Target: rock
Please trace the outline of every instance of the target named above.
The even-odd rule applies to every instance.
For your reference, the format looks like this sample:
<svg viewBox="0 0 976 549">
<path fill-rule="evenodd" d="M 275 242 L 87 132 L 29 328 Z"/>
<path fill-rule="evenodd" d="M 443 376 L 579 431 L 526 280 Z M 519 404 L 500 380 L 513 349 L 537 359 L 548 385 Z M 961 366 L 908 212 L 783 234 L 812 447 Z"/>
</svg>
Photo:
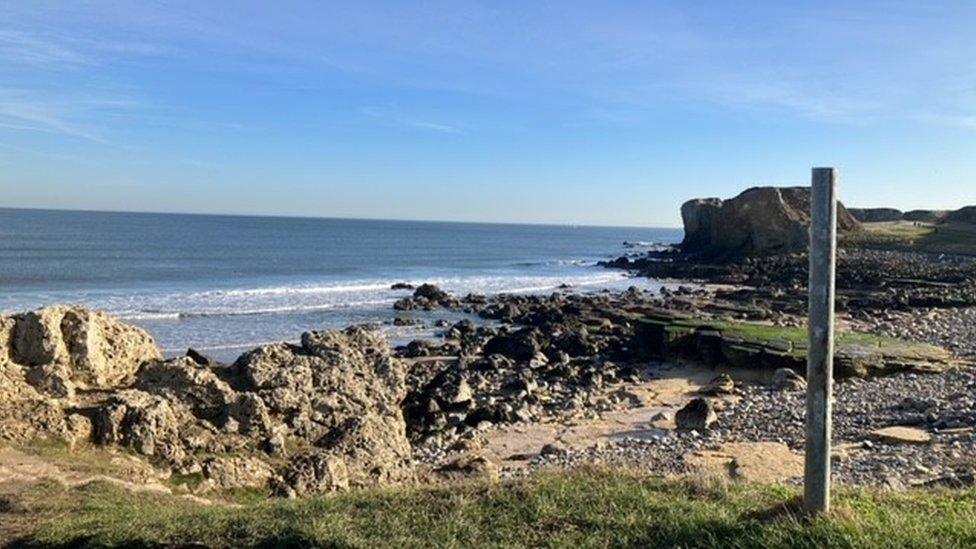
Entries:
<svg viewBox="0 0 976 549">
<path fill-rule="evenodd" d="M 893 426 L 875 430 L 871 432 L 872 436 L 886 442 L 900 444 L 926 444 L 930 442 L 932 438 L 931 434 L 921 429 L 913 427 L 897 426 Z"/>
<path fill-rule="evenodd" d="M 706 450 L 687 454 L 682 458 L 690 468 L 714 475 L 727 476 L 728 478 L 758 484 L 781 484 L 803 477 L 803 456 L 792 452 L 785 444 L 773 442 L 736 442 L 723 444 L 717 450 Z"/>
<path fill-rule="evenodd" d="M 407 311 L 416 309 L 416 305 L 414 299 L 407 297 L 409 298 L 402 298 L 396 301 L 393 306 L 394 309 L 400 311 Z"/>
<path fill-rule="evenodd" d="M 174 409 L 165 398 L 136 390 L 126 390 L 117 393 L 97 411 L 93 425 L 96 441 L 102 444 L 122 444 L 145 456 L 152 456 L 171 463 L 178 463 L 185 455 L 180 439 L 179 426 L 183 422 L 179 415 L 179 411 Z"/>
<path fill-rule="evenodd" d="M 552 443 L 547 443 L 540 449 L 539 455 L 544 456 L 555 456 L 564 455 L 568 452 L 566 448 L 558 444 Z"/>
<path fill-rule="evenodd" d="M 685 227 L 685 237 L 681 245 L 682 251 L 718 255 L 758 255 L 806 250 L 809 241 L 808 230 L 810 222 L 810 189 L 805 187 L 754 187 L 729 200 L 709 199 L 696 199 L 685 203 L 682 207 L 682 217 Z M 843 233 L 857 229 L 859 224 L 842 205 L 838 205 L 838 232 Z"/>
<path fill-rule="evenodd" d="M 278 495 L 292 494 L 299 495 L 348 490 L 350 485 L 349 473 L 345 459 L 330 452 L 313 452 L 298 456 L 291 460 L 283 476 L 281 485 L 276 488 Z"/>
<path fill-rule="evenodd" d="M 730 395 L 735 393 L 735 384 L 731 377 L 725 374 L 721 374 L 713 379 L 699 391 L 701 394 L 714 396 L 725 395 Z"/>
<path fill-rule="evenodd" d="M 204 355 L 198 351 L 190 347 L 186 352 L 185 356 L 191 359 L 198 364 L 204 366 L 218 366 L 219 363 L 213 359 Z"/>
<path fill-rule="evenodd" d="M 391 285 L 391 290 L 414 290 L 415 286 L 411 284 L 403 282 L 399 282 Z"/>
<path fill-rule="evenodd" d="M 680 209 L 685 235 L 681 247 L 686 250 L 699 250 L 711 246 L 712 227 L 715 223 L 715 219 L 722 206 L 723 202 L 721 198 L 701 198 L 690 200 L 684 203 Z"/>
<path fill-rule="evenodd" d="M 354 487 L 397 483 L 413 479 L 411 452 L 400 404 L 406 396 L 405 365 L 391 355 L 387 341 L 381 334 L 362 327 L 354 327 L 340 331 L 307 332 L 301 336 L 301 346 L 279 344 L 262 347 L 241 356 L 234 367 L 247 385 L 267 406 L 268 412 L 273 419 L 288 426 L 290 435 L 304 439 L 317 449 L 289 466 L 292 489 L 300 493 L 346 485 Z"/>
<path fill-rule="evenodd" d="M 121 323 L 104 313 L 81 308 L 58 306 L 13 316 L 12 339 L 0 343 L 9 347 L 0 350 L 0 354 L 10 357 L 10 362 L 20 366 L 27 372 L 26 380 L 42 391 L 64 399 L 72 396 L 74 387 L 87 388 L 108 388 L 131 378 L 143 362 L 150 360 L 159 360 L 161 356 L 152 339 L 144 330 Z"/>
<path fill-rule="evenodd" d="M 500 334 L 488 340 L 484 346 L 484 353 L 487 355 L 498 354 L 519 361 L 529 361 L 542 349 L 537 338 L 537 332 L 532 329 L 524 329 L 512 334 Z"/>
<path fill-rule="evenodd" d="M 195 416 L 219 426 L 225 421 L 228 407 L 236 401 L 237 395 L 228 383 L 218 378 L 214 371 L 201 365 L 189 356 L 170 361 L 147 363 L 140 369 L 135 386 L 141 390 L 166 397 L 171 401 L 180 401 L 189 406 Z"/>
<path fill-rule="evenodd" d="M 418 287 L 417 288 L 414 293 L 414 298 L 423 298 L 435 302 L 440 302 L 449 299 L 450 295 L 436 285 L 425 283 Z"/>
<path fill-rule="evenodd" d="M 62 363 L 49 363 L 33 366 L 26 371 L 25 380 L 41 392 L 56 398 L 73 399 L 77 388 L 71 379 L 71 372 L 68 366 Z"/>
<path fill-rule="evenodd" d="M 455 404 L 470 403 L 473 399 L 473 393 L 469 384 L 465 379 L 461 379 L 452 389 L 444 393 L 444 400 L 449 404 Z"/>
<path fill-rule="evenodd" d="M 717 415 L 711 404 L 708 400 L 699 397 L 692 400 L 675 414 L 675 423 L 678 430 L 693 430 L 702 432 L 708 429 L 717 419 Z"/>
<path fill-rule="evenodd" d="M 590 339 L 587 331 L 584 327 L 560 335 L 553 340 L 552 345 L 559 351 L 565 352 L 570 357 L 590 356 L 598 352 L 598 348 Z"/>
<path fill-rule="evenodd" d="M 474 479 L 495 482 L 499 480 L 500 476 L 500 468 L 496 463 L 487 457 L 479 453 L 475 453 L 462 456 L 447 464 L 436 469 L 435 472 L 441 476 L 449 480 Z"/>
<path fill-rule="evenodd" d="M 90 419 L 86 416 L 74 412 L 66 417 L 67 436 L 66 438 L 71 448 L 73 448 L 80 443 L 84 443 L 88 442 L 92 439 L 93 431 L 93 425 Z"/>
<path fill-rule="evenodd" d="M 806 389 L 806 380 L 790 368 L 779 368 L 773 373 L 772 386 L 775 390 L 784 391 L 798 391 Z"/>
<path fill-rule="evenodd" d="M 253 457 L 216 457 L 205 460 L 202 465 L 202 471 L 205 477 L 209 480 L 218 488 L 223 489 L 246 488 L 267 488 L 274 475 L 274 470 L 270 465 L 260 459 Z"/>
</svg>

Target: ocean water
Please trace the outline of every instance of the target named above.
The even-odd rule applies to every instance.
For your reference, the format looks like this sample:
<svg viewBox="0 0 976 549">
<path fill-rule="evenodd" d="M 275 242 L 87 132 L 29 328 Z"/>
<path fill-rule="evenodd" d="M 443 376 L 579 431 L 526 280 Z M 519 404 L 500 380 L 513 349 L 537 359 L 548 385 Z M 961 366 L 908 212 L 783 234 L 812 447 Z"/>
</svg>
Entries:
<svg viewBox="0 0 976 549">
<path fill-rule="evenodd" d="M 583 292 L 641 286 L 656 290 L 655 281 L 626 278 L 622 273 L 595 266 L 596 261 L 625 254 L 624 241 L 653 245 L 676 242 L 682 234 L 677 229 L 587 227 L 264 217 L 0 209 L 0 312 L 11 313 L 57 303 L 77 304 L 102 309 L 150 331 L 167 354 L 174 355 L 193 347 L 229 361 L 242 351 L 268 341 L 294 341 L 302 331 L 367 322 L 387 323 L 392 338 L 408 338 L 412 329 L 391 327 L 393 301 L 411 293 L 389 289 L 395 282 L 434 283 L 453 293 L 548 293 L 565 283 Z M 421 320 L 451 316 L 437 312 Z"/>
</svg>

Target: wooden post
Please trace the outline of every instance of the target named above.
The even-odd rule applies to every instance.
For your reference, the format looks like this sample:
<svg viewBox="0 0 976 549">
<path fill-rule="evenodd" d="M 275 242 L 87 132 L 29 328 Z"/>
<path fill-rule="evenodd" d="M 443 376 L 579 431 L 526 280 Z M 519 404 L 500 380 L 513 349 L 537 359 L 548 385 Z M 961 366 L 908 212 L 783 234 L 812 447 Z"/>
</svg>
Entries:
<svg viewBox="0 0 976 549">
<path fill-rule="evenodd" d="M 810 243 L 809 258 L 809 293 L 808 312 L 809 350 L 807 368 L 807 397 L 804 496 L 804 510 L 809 516 L 829 511 L 830 478 L 832 373 L 834 348 L 834 310 L 837 200 L 836 195 L 837 174 L 834 168 L 814 168 L 812 174 Z"/>
</svg>

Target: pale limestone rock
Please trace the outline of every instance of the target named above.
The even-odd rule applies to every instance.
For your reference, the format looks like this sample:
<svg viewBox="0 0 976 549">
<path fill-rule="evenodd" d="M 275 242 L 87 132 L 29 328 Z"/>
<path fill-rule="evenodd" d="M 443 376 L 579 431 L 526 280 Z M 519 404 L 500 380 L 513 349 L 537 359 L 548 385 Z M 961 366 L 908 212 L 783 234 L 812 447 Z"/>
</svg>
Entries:
<svg viewBox="0 0 976 549">
<path fill-rule="evenodd" d="M 931 434 L 924 430 L 915 427 L 899 426 L 891 426 L 872 431 L 872 436 L 886 442 L 898 444 L 926 444 L 930 442 L 932 438 Z"/>
</svg>

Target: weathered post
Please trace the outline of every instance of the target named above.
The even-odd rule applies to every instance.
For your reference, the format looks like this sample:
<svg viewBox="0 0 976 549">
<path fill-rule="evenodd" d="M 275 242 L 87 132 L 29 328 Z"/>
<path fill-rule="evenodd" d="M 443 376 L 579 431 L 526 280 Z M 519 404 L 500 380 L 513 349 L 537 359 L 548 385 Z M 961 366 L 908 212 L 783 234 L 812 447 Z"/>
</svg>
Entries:
<svg viewBox="0 0 976 549">
<path fill-rule="evenodd" d="M 807 394 L 804 499 L 804 509 L 808 515 L 820 514 L 829 510 L 832 376 L 834 343 L 834 308 L 837 199 L 836 194 L 837 172 L 832 168 L 814 168 L 812 174 L 808 315 L 809 349 L 807 368 Z"/>
</svg>

